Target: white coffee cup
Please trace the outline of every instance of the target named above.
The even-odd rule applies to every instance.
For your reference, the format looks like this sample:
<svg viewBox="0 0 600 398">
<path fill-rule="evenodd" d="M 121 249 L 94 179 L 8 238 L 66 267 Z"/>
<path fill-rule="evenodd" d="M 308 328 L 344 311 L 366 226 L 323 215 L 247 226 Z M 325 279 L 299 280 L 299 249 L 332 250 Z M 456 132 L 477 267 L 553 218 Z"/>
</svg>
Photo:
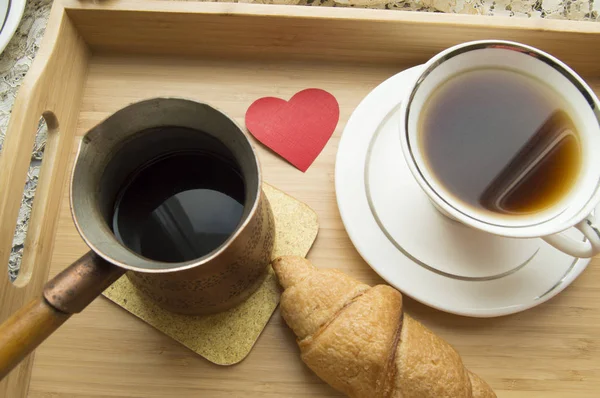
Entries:
<svg viewBox="0 0 600 398">
<path fill-rule="evenodd" d="M 401 105 L 400 137 L 404 157 L 414 177 L 436 207 L 444 214 L 466 225 L 492 234 L 517 238 L 529 238 L 540 237 L 556 248 L 575 257 L 588 258 L 600 252 L 600 229 L 593 216 L 594 209 L 600 202 L 600 111 L 600 102 L 592 90 L 579 75 L 558 59 L 538 49 L 515 42 L 491 40 L 464 43 L 450 48 L 436 55 L 426 63 L 421 74 L 413 81 Z M 420 114 L 426 101 L 436 88 L 453 76 L 468 70 L 491 67 L 500 67 L 536 77 L 563 96 L 569 108 L 568 112 L 579 134 L 582 150 L 582 164 L 581 171 L 570 192 L 548 209 L 531 215 L 508 217 L 481 212 L 459 201 L 440 183 L 434 178 L 417 143 L 420 132 L 418 127 Z M 579 229 L 586 239 L 576 240 L 563 232 L 571 228 Z"/>
</svg>

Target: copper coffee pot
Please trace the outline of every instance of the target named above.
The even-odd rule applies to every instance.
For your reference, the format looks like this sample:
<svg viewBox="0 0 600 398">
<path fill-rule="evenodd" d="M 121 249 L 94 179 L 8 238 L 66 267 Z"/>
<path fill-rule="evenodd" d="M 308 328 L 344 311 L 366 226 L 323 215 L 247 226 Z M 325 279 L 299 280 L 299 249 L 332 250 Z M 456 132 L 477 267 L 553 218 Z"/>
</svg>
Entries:
<svg viewBox="0 0 600 398">
<path fill-rule="evenodd" d="M 266 275 L 274 241 L 274 219 L 269 203 L 262 189 L 261 173 L 258 160 L 249 140 L 238 125 L 223 113 L 207 105 L 184 99 L 156 98 L 133 104 L 117 112 L 87 132 L 81 140 L 71 179 L 70 198 L 72 216 L 79 233 L 91 250 L 46 284 L 42 295 L 25 306 L 0 325 L 0 379 L 4 376 L 73 314 L 81 311 L 125 272 L 137 288 L 167 310 L 187 314 L 207 314 L 226 310 L 244 301 L 258 288 Z M 120 243 L 112 232 L 110 225 L 116 195 L 129 176 L 141 165 L 164 154 L 191 149 L 199 149 L 213 152 L 238 164 L 245 184 L 245 199 L 242 218 L 235 230 L 224 243 L 205 256 L 187 262 L 175 263 L 154 261 L 137 254 Z"/>
</svg>

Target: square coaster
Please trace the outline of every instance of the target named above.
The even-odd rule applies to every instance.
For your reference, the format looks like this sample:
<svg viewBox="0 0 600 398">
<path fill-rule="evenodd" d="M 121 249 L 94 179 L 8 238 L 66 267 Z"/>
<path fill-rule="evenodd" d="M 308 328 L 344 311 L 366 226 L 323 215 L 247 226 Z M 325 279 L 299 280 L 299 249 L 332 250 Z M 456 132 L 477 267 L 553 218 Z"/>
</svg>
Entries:
<svg viewBox="0 0 600 398">
<path fill-rule="evenodd" d="M 268 275 L 262 285 L 248 300 L 236 307 L 221 313 L 205 316 L 194 316 L 175 314 L 163 309 L 138 291 L 124 275 L 103 293 L 105 297 L 208 360 L 219 365 L 230 365 L 238 363 L 247 356 L 279 303 L 280 291 L 274 271 L 269 267 Z M 291 255 L 306 256 L 317 235 L 319 226 L 316 214 L 309 206 L 265 183 L 263 188 L 273 210 L 276 228 L 276 233 L 272 258 L 276 258 L 283 255 Z"/>
</svg>

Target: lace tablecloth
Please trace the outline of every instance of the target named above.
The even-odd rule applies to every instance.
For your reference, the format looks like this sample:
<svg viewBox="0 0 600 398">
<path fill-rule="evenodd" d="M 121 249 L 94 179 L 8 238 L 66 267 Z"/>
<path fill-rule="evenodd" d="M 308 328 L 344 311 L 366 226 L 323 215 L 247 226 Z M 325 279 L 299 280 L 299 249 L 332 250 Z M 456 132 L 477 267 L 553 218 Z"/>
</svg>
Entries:
<svg viewBox="0 0 600 398">
<path fill-rule="evenodd" d="M 409 10 L 417 12 L 441 12 L 486 15 L 495 15 L 528 18 L 541 18 L 564 19 L 600 22 L 600 0 L 424 0 L 409 0 L 394 2 L 383 0 L 244 0 L 240 2 L 276 4 L 288 4 L 312 6 L 371 8 L 398 10 Z M 0 150 L 1 150 L 8 121 L 17 90 L 34 58 L 42 38 L 53 0 L 28 0 L 23 18 L 15 35 L 5 50 L 0 56 Z M 9 265 L 9 272 L 13 278 L 17 275 L 29 217 L 36 187 L 40 161 L 43 154 L 45 139 L 45 124 L 41 121 L 32 159 L 16 230 Z M 174 1 L 203 1 L 201 0 L 170 0 Z"/>
</svg>

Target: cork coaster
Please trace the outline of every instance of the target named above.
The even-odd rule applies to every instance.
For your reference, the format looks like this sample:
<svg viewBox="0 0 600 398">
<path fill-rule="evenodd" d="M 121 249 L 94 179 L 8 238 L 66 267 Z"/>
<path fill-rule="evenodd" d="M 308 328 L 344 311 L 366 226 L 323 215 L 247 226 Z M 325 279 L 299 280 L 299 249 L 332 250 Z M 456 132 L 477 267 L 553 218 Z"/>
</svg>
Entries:
<svg viewBox="0 0 600 398">
<path fill-rule="evenodd" d="M 193 316 L 174 314 L 163 309 L 137 291 L 127 277 L 122 277 L 106 290 L 103 295 L 126 310 L 213 363 L 220 365 L 232 365 L 238 363 L 248 355 L 278 304 L 280 297 L 280 290 L 273 271 L 269 266 L 269 273 L 262 285 L 247 301 L 232 309 L 222 313 L 205 316 Z M 264 184 L 263 189 L 269 200 L 274 214 L 276 229 L 273 258 L 283 255 L 293 255 L 306 256 L 316 237 L 318 230 L 318 222 L 316 214 L 310 207 L 268 184 Z"/>
</svg>

